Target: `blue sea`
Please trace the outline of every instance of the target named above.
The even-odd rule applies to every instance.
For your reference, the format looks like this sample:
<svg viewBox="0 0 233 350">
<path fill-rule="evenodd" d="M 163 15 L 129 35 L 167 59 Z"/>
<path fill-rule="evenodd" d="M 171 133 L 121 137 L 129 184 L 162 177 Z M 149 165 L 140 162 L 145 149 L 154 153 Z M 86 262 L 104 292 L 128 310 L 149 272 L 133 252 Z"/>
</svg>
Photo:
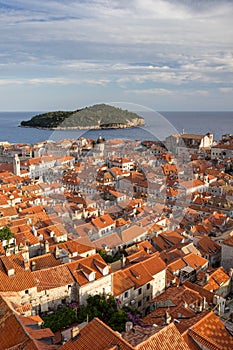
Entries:
<svg viewBox="0 0 233 350">
<path fill-rule="evenodd" d="M 49 139 L 51 140 L 74 139 L 82 136 L 88 138 L 97 139 L 100 134 L 106 139 L 114 138 L 140 140 L 156 139 L 163 141 L 165 137 L 175 133 L 193 133 L 204 134 L 208 132 L 213 132 L 215 140 L 219 140 L 223 134 L 229 133 L 233 133 L 233 111 L 225 112 L 160 112 L 145 111 L 137 113 L 145 118 L 145 126 L 126 129 L 91 130 L 86 131 L 80 130 L 67 131 L 63 130 L 53 131 L 19 127 L 21 121 L 29 119 L 40 112 L 0 112 L 0 142 L 5 141 L 12 143 L 27 143 L 31 144 Z"/>
</svg>

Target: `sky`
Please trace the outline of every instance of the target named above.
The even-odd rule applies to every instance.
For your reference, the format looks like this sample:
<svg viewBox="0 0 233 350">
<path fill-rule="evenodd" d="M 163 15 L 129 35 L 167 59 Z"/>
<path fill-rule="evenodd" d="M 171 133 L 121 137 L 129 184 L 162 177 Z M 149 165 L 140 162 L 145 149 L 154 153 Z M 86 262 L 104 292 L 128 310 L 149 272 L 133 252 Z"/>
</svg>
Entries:
<svg viewBox="0 0 233 350">
<path fill-rule="evenodd" d="M 0 2 L 0 111 L 31 111 L 72 110 L 97 103 L 110 103 L 121 102 L 140 105 L 158 111 L 226 111 L 233 110 L 233 1 L 225 0 L 51 0 L 6 0 Z"/>
</svg>

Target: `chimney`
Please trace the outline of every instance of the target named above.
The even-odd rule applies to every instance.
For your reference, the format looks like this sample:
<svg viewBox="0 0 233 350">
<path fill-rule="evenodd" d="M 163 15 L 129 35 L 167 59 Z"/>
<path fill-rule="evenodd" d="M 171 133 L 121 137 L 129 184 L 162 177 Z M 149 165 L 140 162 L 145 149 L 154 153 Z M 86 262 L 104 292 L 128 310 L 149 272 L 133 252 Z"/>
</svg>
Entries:
<svg viewBox="0 0 233 350">
<path fill-rule="evenodd" d="M 201 302 L 198 302 L 197 308 L 197 312 L 202 312 L 203 308 L 202 306 L 203 306 Z"/>
<path fill-rule="evenodd" d="M 60 250 L 58 246 L 56 246 L 55 251 L 55 257 L 56 259 L 60 258 Z"/>
<path fill-rule="evenodd" d="M 80 330 L 78 326 L 74 327 L 71 329 L 71 339 L 73 339 L 77 337 L 80 333 Z"/>
<path fill-rule="evenodd" d="M 44 245 L 45 249 L 45 253 L 49 253 L 49 244 L 48 240 L 46 240 Z"/>
<path fill-rule="evenodd" d="M 31 267 L 31 271 L 36 271 L 36 262 L 34 261 L 32 261 Z"/>
<path fill-rule="evenodd" d="M 168 311 L 168 309 L 165 313 L 164 317 L 164 321 L 166 325 L 170 324 L 171 320 L 171 317 Z"/>
<path fill-rule="evenodd" d="M 207 306 L 206 297 L 204 297 L 203 300 L 203 310 L 206 310 Z"/>
<path fill-rule="evenodd" d="M 23 260 L 23 265 L 25 270 L 29 270 L 30 268 L 29 258 L 29 254 L 28 252 L 24 252 L 23 254 L 22 252 Z"/>
<path fill-rule="evenodd" d="M 126 257 L 125 258 L 124 254 L 122 254 L 121 261 L 121 268 L 124 268 L 125 267 Z"/>
<path fill-rule="evenodd" d="M 32 227 L 32 231 L 34 236 L 37 237 L 37 231 L 34 225 Z"/>
<path fill-rule="evenodd" d="M 205 285 L 209 280 L 210 276 L 209 273 L 205 273 L 204 277 L 204 281 L 203 281 Z"/>
<path fill-rule="evenodd" d="M 7 248 L 5 252 L 6 257 L 7 256 L 10 256 L 11 254 L 11 252 L 9 248 Z"/>
<path fill-rule="evenodd" d="M 133 323 L 129 321 L 125 323 L 125 331 L 128 332 L 132 330 L 133 328 Z"/>
</svg>

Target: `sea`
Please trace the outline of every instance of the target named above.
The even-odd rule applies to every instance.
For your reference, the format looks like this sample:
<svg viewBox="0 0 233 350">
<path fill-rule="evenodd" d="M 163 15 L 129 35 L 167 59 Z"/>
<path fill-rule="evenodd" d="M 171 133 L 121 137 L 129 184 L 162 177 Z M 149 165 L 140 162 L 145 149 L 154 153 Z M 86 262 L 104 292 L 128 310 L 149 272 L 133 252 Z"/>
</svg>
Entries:
<svg viewBox="0 0 233 350">
<path fill-rule="evenodd" d="M 233 111 L 215 112 L 198 112 L 194 111 L 190 112 L 168 112 L 140 111 L 136 113 L 145 118 L 145 126 L 141 127 L 136 127 L 125 129 L 84 130 L 47 130 L 31 128 L 26 128 L 20 127 L 21 120 L 28 120 L 32 117 L 43 112 L 0 112 L 0 142 L 23 143 L 32 144 L 46 140 L 76 139 L 82 136 L 89 139 L 97 139 L 100 135 L 106 139 L 115 139 L 146 140 L 158 140 L 163 141 L 168 136 L 175 133 L 184 133 L 205 134 L 209 132 L 214 134 L 214 138 L 216 141 L 221 139 L 222 135 L 229 133 L 233 134 Z"/>
</svg>

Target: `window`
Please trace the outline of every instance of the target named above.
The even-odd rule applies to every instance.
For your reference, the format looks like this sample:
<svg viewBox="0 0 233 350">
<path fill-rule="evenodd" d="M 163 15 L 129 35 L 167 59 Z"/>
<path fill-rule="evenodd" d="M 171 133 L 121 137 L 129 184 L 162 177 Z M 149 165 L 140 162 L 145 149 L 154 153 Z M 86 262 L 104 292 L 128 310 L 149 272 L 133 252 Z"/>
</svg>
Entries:
<svg viewBox="0 0 233 350">
<path fill-rule="evenodd" d="M 141 295 L 142 293 L 142 288 L 139 288 L 138 293 L 138 295 Z"/>
<path fill-rule="evenodd" d="M 146 301 L 149 301 L 150 300 L 150 296 L 147 296 Z"/>
<path fill-rule="evenodd" d="M 139 301 L 138 303 L 138 307 L 141 307 L 142 303 L 142 301 Z"/>
<path fill-rule="evenodd" d="M 125 299 L 128 298 L 129 294 L 127 290 L 124 294 L 124 297 Z"/>
<path fill-rule="evenodd" d="M 151 289 L 150 288 L 150 283 L 148 283 L 147 286 L 147 290 Z"/>
<path fill-rule="evenodd" d="M 29 294 L 29 290 L 25 290 L 25 294 Z"/>
</svg>

